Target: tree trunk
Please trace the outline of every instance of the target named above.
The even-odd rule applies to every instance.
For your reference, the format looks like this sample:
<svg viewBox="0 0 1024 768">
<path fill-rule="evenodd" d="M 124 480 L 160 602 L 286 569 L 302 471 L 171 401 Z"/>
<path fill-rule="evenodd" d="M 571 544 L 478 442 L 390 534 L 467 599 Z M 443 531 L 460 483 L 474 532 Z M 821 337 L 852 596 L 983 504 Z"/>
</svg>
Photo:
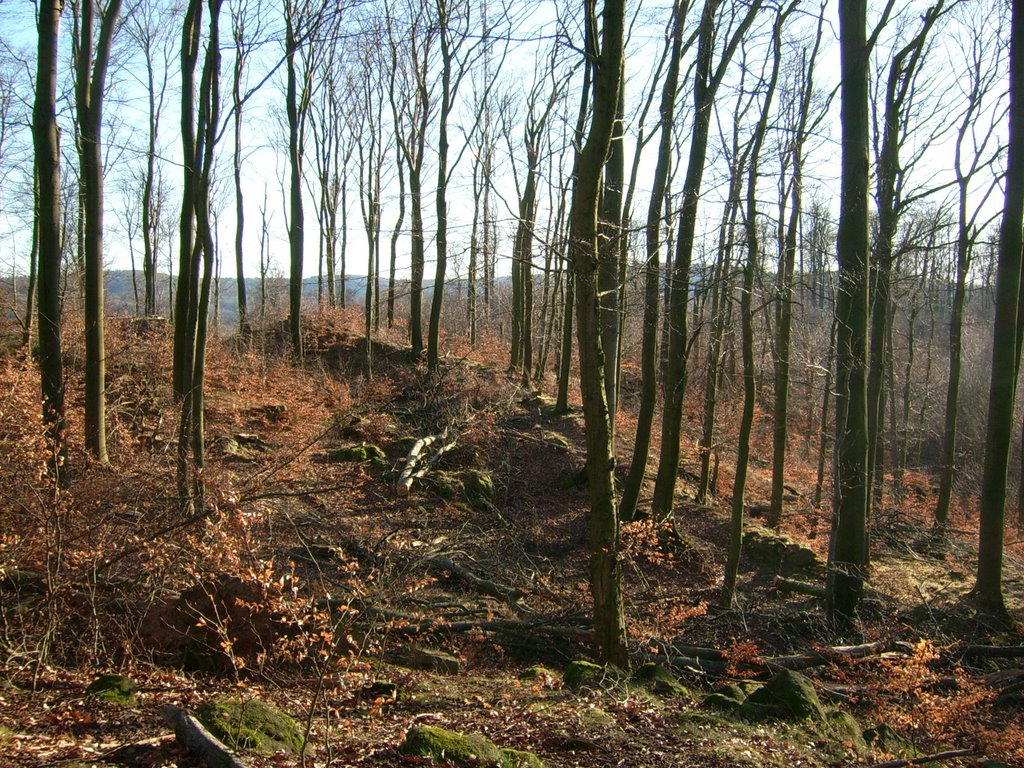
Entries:
<svg viewBox="0 0 1024 768">
<path fill-rule="evenodd" d="M 660 104 L 660 138 L 645 229 L 646 254 L 643 330 L 641 354 L 641 396 L 630 468 L 624 487 L 620 509 L 621 520 L 632 521 L 636 516 L 638 501 L 646 476 L 653 419 L 657 396 L 657 368 L 661 273 L 660 260 L 662 220 L 672 154 L 672 143 L 683 34 L 687 5 L 680 0 L 674 3 L 671 39 L 671 52 Z"/>
<path fill-rule="evenodd" d="M 62 218 L 59 135 L 56 119 L 56 89 L 60 17 L 64 0 L 43 0 L 39 4 L 37 25 L 38 33 L 37 64 L 32 124 L 36 179 L 38 186 L 37 220 L 38 224 L 38 359 L 41 377 L 42 413 L 48 447 L 54 458 L 51 465 L 55 475 L 66 457 L 65 428 L 64 380 L 62 359 L 60 277 L 62 251 L 60 234 Z"/>
<path fill-rule="evenodd" d="M 83 0 L 79 7 L 80 14 L 76 44 L 76 71 L 75 96 L 81 183 L 83 191 L 85 275 L 85 443 L 87 451 L 101 463 L 108 463 L 106 442 L 104 312 L 102 113 L 106 74 L 114 32 L 118 21 L 121 0 L 111 0 L 105 12 L 101 14 L 98 41 L 94 44 L 96 9 L 93 0 Z"/>
<path fill-rule="evenodd" d="M 588 480 L 591 500 L 590 524 L 591 546 L 590 586 L 594 604 L 594 631 L 599 654 L 604 662 L 629 668 L 622 597 L 619 528 L 614 486 L 613 425 L 610 421 L 605 389 L 598 276 L 600 265 L 597 218 L 601 171 L 611 139 L 623 72 L 623 36 L 625 0 L 605 0 L 600 53 L 594 60 L 594 103 L 589 134 L 576 157 L 570 216 L 569 246 L 576 277 L 577 305 L 577 330 L 580 360 L 580 381 L 586 430 Z"/>
<path fill-rule="evenodd" d="M 717 26 L 716 21 L 720 0 L 706 0 L 701 18 L 694 86 L 694 118 L 688 163 L 682 192 L 683 200 L 679 218 L 676 249 L 670 282 L 671 288 L 668 312 L 668 345 L 663 388 L 664 397 L 659 464 L 652 503 L 652 513 L 655 518 L 665 518 L 672 512 L 679 459 L 682 410 L 687 380 L 688 335 L 687 316 L 689 309 L 690 268 L 695 234 L 700 190 L 704 171 L 714 98 L 733 54 L 761 6 L 761 0 L 753 0 L 726 45 L 717 67 L 712 69 Z"/>
<path fill-rule="evenodd" d="M 802 213 L 803 152 L 813 93 L 813 74 L 822 35 L 825 9 L 823 5 L 818 21 L 816 38 L 803 72 L 799 102 L 799 116 L 790 151 L 793 167 L 791 183 L 791 206 L 783 240 L 778 273 L 779 288 L 774 368 L 775 380 L 775 399 L 773 419 L 772 485 L 767 523 L 772 527 L 778 528 L 782 518 L 787 443 L 790 369 L 793 285 L 800 221 Z M 783 227 L 780 215 L 780 232 Z"/>
<path fill-rule="evenodd" d="M 752 136 L 746 194 L 745 233 L 747 256 L 744 271 L 741 298 L 741 327 L 744 397 L 737 444 L 737 456 L 731 502 L 731 533 L 719 604 L 723 609 L 731 607 L 734 599 L 742 546 L 746 478 L 749 465 L 750 445 L 754 417 L 756 390 L 754 351 L 753 294 L 756 273 L 760 266 L 760 245 L 757 227 L 757 184 L 760 154 L 766 135 L 781 62 L 781 40 L 782 26 L 788 14 L 795 7 L 795 3 L 786 11 L 778 10 L 773 32 L 773 55 L 771 75 L 765 93 L 760 117 Z"/>
<path fill-rule="evenodd" d="M 866 0 L 840 0 L 840 24 L 842 163 L 840 214 L 837 239 L 839 278 L 837 301 L 835 471 L 835 519 L 831 548 L 831 568 L 828 581 L 828 605 L 830 620 L 849 627 L 857 614 L 867 574 L 868 438 L 866 377 L 867 351 L 869 266 L 868 261 L 868 133 L 869 129 L 868 96 L 869 53 L 866 38 Z"/>
<path fill-rule="evenodd" d="M 299 139 L 298 90 L 295 60 L 296 46 L 291 20 L 289 20 L 286 43 L 287 71 L 286 108 L 288 120 L 290 191 L 289 197 L 290 211 L 288 234 L 290 259 L 289 288 L 289 329 L 293 358 L 300 361 L 303 355 L 301 325 L 301 312 L 303 276 L 304 218 L 301 183 L 302 175 L 302 150 Z"/>
<path fill-rule="evenodd" d="M 1024 220 L 1024 8 L 1014 3 L 1010 36 L 1010 90 L 1009 129 L 1004 205 L 999 244 L 999 256 L 996 280 L 996 298 L 985 456 L 981 491 L 978 566 L 974 591 L 979 607 L 994 614 L 1006 614 L 1002 586 L 1003 544 L 1008 463 L 1011 444 L 1017 375 L 1019 370 L 1024 313 L 1021 309 L 1022 247 Z"/>
</svg>

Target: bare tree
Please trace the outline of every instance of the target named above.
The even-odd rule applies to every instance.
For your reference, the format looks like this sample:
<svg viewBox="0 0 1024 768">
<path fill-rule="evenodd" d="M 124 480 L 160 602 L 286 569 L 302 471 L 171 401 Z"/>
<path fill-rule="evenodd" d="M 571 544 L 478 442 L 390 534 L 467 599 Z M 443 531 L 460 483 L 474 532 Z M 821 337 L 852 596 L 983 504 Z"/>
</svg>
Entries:
<svg viewBox="0 0 1024 768">
<path fill-rule="evenodd" d="M 804 152 L 808 134 L 825 116 L 830 98 L 812 121 L 812 108 L 814 93 L 814 69 L 821 43 L 826 4 L 821 3 L 814 40 L 809 50 L 802 48 L 800 67 L 795 70 L 795 79 L 788 100 L 788 111 L 793 131 L 788 136 L 780 156 L 783 167 L 780 179 L 779 226 L 779 256 L 777 274 L 776 335 L 774 351 L 774 370 L 775 392 L 773 415 L 772 485 L 767 522 L 777 528 L 782 518 L 788 425 L 789 390 L 790 386 L 792 309 L 794 300 L 793 286 L 802 205 Z M 789 223 L 783 224 L 787 198 L 789 202 Z M 785 174 L 787 164 L 791 168 L 787 190 Z"/>
<path fill-rule="evenodd" d="M 771 46 L 772 52 L 770 73 L 766 82 L 763 73 L 759 79 L 763 85 L 763 98 L 760 117 L 753 131 L 748 167 L 744 220 L 746 255 L 741 292 L 741 323 L 744 395 L 742 412 L 737 443 L 737 457 L 732 494 L 731 535 L 719 604 L 723 608 L 731 607 L 734 599 L 742 545 L 746 477 L 749 463 L 756 394 L 756 374 L 754 356 L 754 320 L 753 297 L 755 286 L 755 274 L 760 268 L 761 239 L 758 231 L 757 188 L 761 151 L 766 138 L 781 64 L 781 41 L 783 24 L 796 7 L 798 0 L 793 0 L 788 7 L 777 10 L 772 32 Z"/>
<path fill-rule="evenodd" d="M 762 0 L 756 0 L 742 7 L 733 7 L 732 25 L 722 29 L 726 22 L 719 19 L 721 0 L 706 0 L 701 14 L 696 65 L 693 88 L 693 126 L 687 168 L 682 190 L 683 200 L 679 216 L 676 248 L 670 280 L 671 289 L 668 312 L 668 345 L 663 385 L 664 397 L 659 464 L 652 503 L 652 514 L 657 518 L 664 518 L 671 514 L 678 468 L 682 409 L 687 379 L 688 336 L 687 315 L 689 310 L 690 270 L 701 185 L 705 165 L 712 110 L 716 94 L 735 51 L 761 8 Z M 714 61 L 716 40 L 725 40 L 718 62 Z"/>
<path fill-rule="evenodd" d="M 980 522 L 978 563 L 974 594 L 979 606 L 987 612 L 1005 616 L 1006 612 L 1002 589 L 1003 550 L 1007 470 L 1013 423 L 1012 418 L 1024 331 L 1024 313 L 1020 312 L 1022 269 L 1022 249 L 1024 245 L 1024 8 L 1014 3 L 1009 42 L 1009 126 L 1006 175 L 1004 180 L 1005 196 L 1000 234 L 992 354 L 985 455 L 980 503 Z"/>
<path fill-rule="evenodd" d="M 59 133 L 56 120 L 56 87 L 60 18 L 64 5 L 63 0 L 43 0 L 39 5 L 37 21 L 38 46 L 32 128 L 38 196 L 37 207 L 38 257 L 38 357 L 41 376 L 42 412 L 47 440 L 54 457 L 52 467 L 55 474 L 66 456 L 64 385 L 61 333 L 60 271 L 62 252 L 61 232 L 62 222 Z"/>
<path fill-rule="evenodd" d="M 961 49 L 964 55 L 963 67 L 956 81 L 966 101 L 957 129 L 953 167 L 956 177 L 956 203 L 957 217 L 955 253 L 955 286 L 951 304 L 949 327 L 949 359 L 939 491 L 935 513 L 935 527 L 941 531 L 946 529 L 957 469 L 957 443 L 959 396 L 962 362 L 962 340 L 968 278 L 977 241 L 985 226 L 979 219 L 988 199 L 997 186 L 997 176 L 993 176 L 988 186 L 979 199 L 969 196 L 970 185 L 1002 154 L 1002 148 L 992 146 L 998 143 L 996 129 L 1005 118 L 1005 105 L 990 105 L 993 98 L 1000 98 L 993 93 L 997 79 L 1003 75 L 1004 57 L 997 54 L 998 22 L 993 22 L 988 11 L 977 6 L 966 20 Z M 987 108 L 989 119 L 979 123 Z"/>
<path fill-rule="evenodd" d="M 214 155 L 220 109 L 220 14 L 223 0 L 210 0 L 208 30 L 198 93 L 195 89 L 195 75 L 202 39 L 203 0 L 190 0 L 184 15 L 181 52 L 182 90 L 181 122 L 184 163 L 183 198 L 179 228 L 179 274 L 175 308 L 174 391 L 181 405 L 177 457 L 177 480 L 179 499 L 183 512 L 204 508 L 204 396 L 207 329 L 215 247 L 210 218 L 210 201 Z"/>
<path fill-rule="evenodd" d="M 102 139 L 104 91 L 113 37 L 119 21 L 121 0 L 109 0 L 105 7 L 99 7 L 95 0 L 82 0 L 73 4 L 75 21 L 74 49 L 75 59 L 75 97 L 84 223 L 86 364 L 85 379 L 85 441 L 87 450 L 101 463 L 107 463 L 105 385 L 103 234 L 103 152 Z"/>
<path fill-rule="evenodd" d="M 624 75 L 624 0 L 605 0 L 601 17 L 602 24 L 599 48 L 590 48 L 587 52 L 593 64 L 593 104 L 589 132 L 576 157 L 570 214 L 569 246 L 576 278 L 577 302 L 577 331 L 580 360 L 580 380 L 586 431 L 588 480 L 590 491 L 591 562 L 590 581 L 594 607 L 595 640 L 602 659 L 626 669 L 629 665 L 621 590 L 620 537 L 614 483 L 614 426 L 609 417 L 605 388 L 598 279 L 601 251 L 598 245 L 598 203 L 602 169 L 609 149 Z M 588 3 L 588 25 L 597 25 L 596 9 Z M 589 42 L 597 44 L 596 34 Z"/>
</svg>

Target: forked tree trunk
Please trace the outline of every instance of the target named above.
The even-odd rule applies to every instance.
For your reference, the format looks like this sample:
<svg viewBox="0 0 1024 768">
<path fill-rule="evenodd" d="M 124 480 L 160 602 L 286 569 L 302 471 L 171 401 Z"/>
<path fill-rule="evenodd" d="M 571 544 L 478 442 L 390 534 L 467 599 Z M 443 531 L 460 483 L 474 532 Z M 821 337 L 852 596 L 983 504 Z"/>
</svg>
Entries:
<svg viewBox="0 0 1024 768">
<path fill-rule="evenodd" d="M 663 389 L 664 397 L 659 464 L 652 503 L 652 516 L 665 519 L 672 512 L 679 461 L 682 412 L 687 380 L 687 363 L 688 351 L 687 314 L 689 310 L 690 268 L 696 229 L 699 198 L 704 169 L 715 95 L 736 49 L 762 5 L 761 0 L 753 0 L 727 42 L 717 66 L 712 68 L 717 28 L 717 16 L 720 0 L 706 0 L 701 18 L 694 83 L 694 117 L 689 156 L 682 194 L 683 199 L 679 217 L 676 250 L 670 281 L 671 287 L 668 312 L 668 346 Z"/>
</svg>

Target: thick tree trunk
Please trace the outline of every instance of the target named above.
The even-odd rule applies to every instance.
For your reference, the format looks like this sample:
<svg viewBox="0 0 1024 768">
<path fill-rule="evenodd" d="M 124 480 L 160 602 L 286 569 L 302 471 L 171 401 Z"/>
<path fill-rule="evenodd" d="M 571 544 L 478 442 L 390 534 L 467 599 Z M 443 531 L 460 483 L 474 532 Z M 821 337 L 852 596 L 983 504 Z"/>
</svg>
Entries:
<svg viewBox="0 0 1024 768">
<path fill-rule="evenodd" d="M 868 96 L 869 57 L 866 36 L 866 0 L 840 0 L 842 168 L 840 212 L 837 240 L 839 275 L 837 303 L 835 473 L 834 523 L 828 584 L 829 618 L 842 625 L 850 625 L 857 614 L 867 574 L 868 436 L 866 381 L 869 271 L 868 258 L 868 135 L 869 129 Z"/>
<path fill-rule="evenodd" d="M 42 414 L 49 449 L 54 457 L 52 468 L 56 473 L 66 455 L 64 387 L 61 334 L 61 308 L 60 293 L 62 205 L 61 200 L 59 134 L 56 121 L 56 89 L 60 17 L 64 0 L 43 0 L 39 4 L 37 27 L 38 31 L 37 64 L 32 127 L 36 178 L 38 186 L 37 220 L 38 234 L 38 359 L 41 376 Z"/>
<path fill-rule="evenodd" d="M 978 566 L 974 591 L 980 608 L 996 614 L 1005 614 L 1002 584 L 1004 526 L 1008 464 L 1013 425 L 1013 411 L 1020 360 L 1024 313 L 1021 309 L 1022 250 L 1024 219 L 1024 9 L 1016 2 L 1013 6 L 1010 39 L 1010 88 L 1009 133 L 1004 208 L 1000 234 L 999 257 L 996 280 L 996 298 L 985 456 L 981 490 Z"/>
</svg>

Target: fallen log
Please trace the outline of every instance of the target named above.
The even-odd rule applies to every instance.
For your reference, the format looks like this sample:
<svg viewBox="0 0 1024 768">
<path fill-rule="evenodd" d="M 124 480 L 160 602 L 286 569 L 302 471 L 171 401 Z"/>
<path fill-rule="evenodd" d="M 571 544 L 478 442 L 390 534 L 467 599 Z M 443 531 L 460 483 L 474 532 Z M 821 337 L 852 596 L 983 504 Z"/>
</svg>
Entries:
<svg viewBox="0 0 1024 768">
<path fill-rule="evenodd" d="M 948 654 L 963 657 L 988 658 L 1019 658 L 1024 657 L 1024 646 L 999 646 L 977 645 L 963 645 L 950 647 Z"/>
<path fill-rule="evenodd" d="M 779 576 L 775 579 L 775 585 L 778 590 L 784 592 L 793 592 L 821 598 L 826 598 L 826 589 L 823 585 L 803 582 Z"/>
<path fill-rule="evenodd" d="M 963 749 L 961 750 L 952 750 L 911 758 L 897 759 L 875 764 L 869 768 L 902 768 L 964 757 L 971 757 L 975 755 L 975 750 L 971 749 Z"/>
<path fill-rule="evenodd" d="M 719 649 L 697 646 L 673 644 L 663 649 L 667 655 L 720 661 L 724 661 L 726 657 L 725 652 Z"/>
<path fill-rule="evenodd" d="M 827 664 L 838 659 L 859 659 L 879 655 L 885 652 L 888 646 L 882 642 L 875 642 L 860 645 L 832 647 L 809 653 L 765 658 L 764 663 L 768 669 L 773 671 L 783 668 L 793 670 L 806 669 Z"/>
<path fill-rule="evenodd" d="M 441 555 L 432 555 L 426 559 L 427 566 L 432 569 L 446 572 L 458 580 L 464 583 L 480 594 L 496 598 L 510 604 L 516 603 L 524 596 L 521 591 L 500 585 L 490 580 L 480 577 L 465 567 L 456 563 L 448 557 Z"/>
<path fill-rule="evenodd" d="M 664 654 L 644 654 L 642 658 L 646 661 L 659 663 L 678 668 L 682 668 L 703 673 L 709 673 L 719 675 L 727 674 L 729 667 L 725 662 L 699 658 Z"/>
<path fill-rule="evenodd" d="M 387 631 L 399 636 L 412 636 L 440 631 L 457 632 L 467 632 L 471 631 L 536 633 L 588 643 L 593 640 L 593 631 L 589 629 L 563 626 L 552 624 L 550 618 L 533 621 L 516 619 L 498 619 L 484 620 L 468 619 L 452 621 L 449 617 L 441 616 L 431 619 L 358 601 L 339 599 L 329 599 L 317 601 L 317 608 L 356 610 L 362 615 L 391 623 Z"/>
<path fill-rule="evenodd" d="M 232 751 L 215 737 L 196 719 L 180 708 L 170 705 L 165 705 L 158 710 L 167 723 L 173 727 L 178 742 L 188 754 L 210 768 L 247 768 L 246 764 L 239 760 Z"/>
</svg>

